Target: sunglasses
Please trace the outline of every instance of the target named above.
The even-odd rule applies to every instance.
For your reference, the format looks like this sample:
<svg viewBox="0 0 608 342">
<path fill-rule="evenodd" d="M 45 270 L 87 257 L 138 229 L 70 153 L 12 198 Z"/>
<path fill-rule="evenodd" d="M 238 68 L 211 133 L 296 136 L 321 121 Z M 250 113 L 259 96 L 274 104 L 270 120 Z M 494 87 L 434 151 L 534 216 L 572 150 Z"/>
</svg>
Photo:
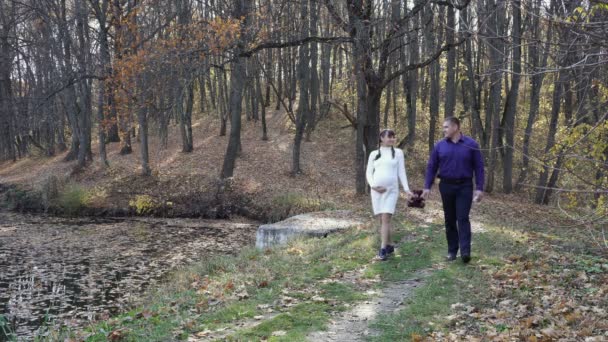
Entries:
<svg viewBox="0 0 608 342">
<path fill-rule="evenodd" d="M 394 136 L 395 134 L 395 132 L 393 130 L 389 129 L 383 129 L 380 133 L 381 138 L 383 136 Z"/>
</svg>

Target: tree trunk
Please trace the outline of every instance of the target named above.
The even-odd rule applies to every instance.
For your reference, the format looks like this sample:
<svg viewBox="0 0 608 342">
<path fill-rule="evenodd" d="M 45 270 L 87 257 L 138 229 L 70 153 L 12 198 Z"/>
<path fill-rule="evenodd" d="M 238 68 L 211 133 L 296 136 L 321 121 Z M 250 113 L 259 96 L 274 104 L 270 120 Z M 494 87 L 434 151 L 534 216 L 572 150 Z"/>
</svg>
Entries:
<svg viewBox="0 0 608 342">
<path fill-rule="evenodd" d="M 465 36 L 464 57 L 465 61 L 467 78 L 466 82 L 467 86 L 467 90 L 466 94 L 469 103 L 469 107 L 471 111 L 472 135 L 481 141 L 484 135 L 484 131 L 480 114 L 480 105 L 478 97 L 478 92 L 476 84 L 476 80 L 475 71 L 473 63 L 472 39 L 472 35 L 470 31 L 470 17 L 468 13 L 468 8 L 465 8 L 461 14 L 461 19 L 463 22 L 463 26 L 465 30 Z"/>
<path fill-rule="evenodd" d="M 268 140 L 267 128 L 266 119 L 266 107 L 267 107 L 264 103 L 261 107 L 261 111 L 262 133 L 262 140 L 266 141 L 267 140 Z M 263 94 L 261 88 L 262 90 L 259 74 L 256 80 L 256 86 L 258 90 L 258 94 L 259 100 L 262 104 L 264 101 Z M 265 98 L 269 100 L 269 97 L 268 96 Z"/>
<path fill-rule="evenodd" d="M 105 111 L 107 85 L 106 78 L 111 76 L 111 60 L 108 41 L 108 32 L 106 26 L 106 13 L 108 5 L 107 0 L 104 0 L 101 5 L 98 1 L 92 1 L 94 12 L 101 27 L 98 29 L 98 33 L 100 56 L 100 69 L 104 78 L 98 82 L 98 95 L 97 108 L 98 130 L 98 140 L 100 160 L 102 165 L 107 166 L 109 165 L 107 157 L 106 146 L 106 132 L 107 124 L 105 120 L 106 116 Z"/>
<path fill-rule="evenodd" d="M 185 105 L 181 105 L 177 108 L 180 108 L 179 114 L 180 122 L 180 131 L 182 139 L 182 152 L 189 153 L 193 151 L 193 146 L 192 127 L 191 120 L 193 107 L 194 97 L 194 93 L 193 84 L 191 83 L 186 85 L 186 88 L 183 94 L 184 98 L 178 101 L 185 101 Z"/>
<path fill-rule="evenodd" d="M 406 96 L 406 100 L 407 126 L 408 124 L 407 136 L 403 144 L 399 146 L 401 148 L 408 147 L 408 149 L 412 149 L 417 136 L 416 133 L 417 109 L 418 81 L 418 69 L 410 70 L 406 75 L 404 85 Z M 418 63 L 419 55 L 419 48 L 418 44 L 417 31 L 409 31 L 416 36 L 410 37 L 408 35 L 410 42 L 409 64 L 413 64 Z M 417 14 L 413 19 L 413 27 L 417 27 L 419 23 L 418 16 Z M 454 49 L 450 49 L 451 52 Z"/>
<path fill-rule="evenodd" d="M 308 44 L 304 44 L 299 47 L 298 79 L 300 80 L 300 91 L 298 108 L 296 116 L 296 131 L 294 140 L 293 151 L 292 168 L 291 172 L 294 176 L 302 172 L 300 162 L 300 149 L 305 127 L 307 125 L 311 110 L 310 105 L 310 95 L 311 71 L 309 65 L 311 57 Z M 309 32 L 308 17 L 308 0 L 303 0 L 301 3 L 301 9 L 300 16 L 302 28 L 301 35 L 306 36 Z"/>
<path fill-rule="evenodd" d="M 80 129 L 79 144 L 80 148 L 78 152 L 78 167 L 83 168 L 87 160 L 91 160 L 91 129 L 92 101 L 91 88 L 88 80 L 82 80 L 77 84 L 80 91 L 80 110 L 78 119 Z M 86 60 L 86 55 L 90 50 L 88 39 L 88 12 L 86 4 L 83 0 L 76 0 L 76 18 L 78 43 L 80 47 L 76 57 L 79 65 L 80 70 L 85 76 L 88 72 L 89 67 Z"/>
<path fill-rule="evenodd" d="M 456 62 L 456 48 L 448 50 L 447 57 L 446 86 L 445 102 L 444 109 L 444 117 L 449 117 L 454 116 L 456 101 L 456 74 L 455 70 Z M 456 28 L 455 21 L 455 11 L 452 6 L 448 6 L 447 11 L 446 43 L 453 44 L 455 41 L 455 32 Z"/>
<path fill-rule="evenodd" d="M 139 126 L 139 133 L 141 148 L 140 147 L 141 156 L 142 176 L 151 176 L 151 170 L 149 164 L 149 155 L 148 132 L 148 108 L 144 101 L 140 101 L 138 110 L 137 114 Z M 140 90 L 142 93 L 145 92 L 144 88 L 144 84 L 140 84 Z M 143 97 L 143 93 L 139 95 Z"/>
<path fill-rule="evenodd" d="M 321 74 L 322 96 L 322 103 L 320 111 L 320 119 L 325 118 L 329 112 L 330 106 L 329 100 L 331 91 L 330 84 L 331 53 L 331 45 L 327 44 L 322 44 L 321 49 Z M 329 24 L 325 26 L 324 33 L 328 37 L 330 33 L 330 26 Z"/>
<path fill-rule="evenodd" d="M 306 141 L 311 142 L 311 135 L 315 128 L 317 123 L 318 103 L 320 91 L 319 77 L 317 68 L 318 68 L 318 43 L 311 43 L 310 46 L 310 102 L 309 113 L 306 128 Z M 311 12 L 314 11 L 310 17 L 310 27 L 309 32 L 310 36 L 318 36 L 317 20 L 321 12 L 320 9 L 320 2 L 315 3 L 314 0 L 311 4 Z"/>
<path fill-rule="evenodd" d="M 516 183 L 516 191 L 520 190 L 527 177 L 529 170 L 529 147 L 533 131 L 533 127 L 539 112 L 541 91 L 545 73 L 539 72 L 546 66 L 550 48 L 550 44 L 552 37 L 552 31 L 551 26 L 549 26 L 544 47 L 541 58 L 539 52 L 540 42 L 532 43 L 528 48 L 529 58 L 533 74 L 530 81 L 530 90 L 531 88 L 529 113 L 523 138 L 522 157 L 522 167 Z M 532 24 L 531 26 L 534 31 L 534 36 L 537 40 L 541 38 L 541 34 L 539 22 L 541 3 L 542 0 L 537 0 L 532 17 Z"/>
<path fill-rule="evenodd" d="M 386 96 L 386 100 L 384 109 L 383 122 L 383 127 L 388 127 L 388 119 L 391 101 L 391 94 L 392 92 L 389 86 L 389 91 L 387 91 Z"/>
<path fill-rule="evenodd" d="M 227 131 L 228 111 L 227 104 L 228 100 L 226 94 L 227 93 L 226 89 L 227 87 L 226 72 L 222 72 L 222 73 L 218 78 L 218 88 L 219 98 L 218 102 L 220 117 L 221 120 L 219 136 L 225 136 Z"/>
<path fill-rule="evenodd" d="M 233 66 L 230 76 L 230 103 L 229 101 L 231 120 L 231 124 L 230 135 L 221 173 L 223 179 L 233 177 L 236 158 L 241 144 L 240 140 L 243 85 L 243 78 L 246 72 L 246 57 L 236 57 Z M 249 19 L 249 10 L 251 5 L 248 0 L 233 0 L 234 6 L 233 18 L 245 18 L 241 24 L 241 35 L 234 52 L 238 56 L 245 47 L 245 42 Z"/>
<path fill-rule="evenodd" d="M 440 84 L 440 67 L 439 60 L 435 60 L 429 65 L 430 87 L 430 94 L 433 94 L 429 98 L 429 112 L 430 118 L 428 144 L 429 152 L 433 150 L 435 144 L 436 128 L 439 115 Z M 427 30 L 427 44 L 428 51 L 434 51 L 437 45 L 441 43 L 442 38 L 440 33 L 436 38 L 432 33 Z M 432 11 L 428 8 L 426 12 L 428 16 L 432 16 Z M 439 10 L 439 20 L 440 22 L 443 10 Z"/>
<path fill-rule="evenodd" d="M 13 96 L 11 80 L 12 59 L 10 54 L 11 48 L 8 40 L 9 28 L 8 23 L 1 22 L 2 26 L 0 29 L 0 115 L 0 139 L 2 139 L 0 145 L 2 149 L 2 160 L 11 160 L 16 161 L 16 152 L 14 143 L 13 122 L 15 113 L 13 106 Z"/>
<path fill-rule="evenodd" d="M 355 40 L 353 46 L 353 57 L 355 76 L 357 91 L 357 125 L 355 149 L 356 186 L 356 194 L 364 194 L 366 189 L 365 172 L 367 157 L 371 152 L 370 148 L 372 147 L 369 141 L 365 141 L 369 133 L 368 110 L 369 95 L 366 79 L 366 69 L 370 67 L 369 65 L 363 65 L 370 62 L 370 56 L 367 55 L 370 45 L 369 39 L 370 35 L 369 21 L 362 20 L 351 13 L 350 18 L 351 26 L 355 27 Z M 339 59 L 342 57 L 340 52 Z M 341 67 L 339 71 L 341 74 Z"/>
<path fill-rule="evenodd" d="M 271 91 L 270 82 L 272 81 L 274 73 L 273 59 L 273 55 L 272 50 L 268 50 L 267 54 L 266 69 L 266 70 L 270 70 L 270 72 L 268 78 L 265 83 L 265 96 L 266 97 L 262 98 L 263 107 L 268 107 L 270 106 L 271 96 Z"/>
<path fill-rule="evenodd" d="M 555 137 L 559 120 L 559 116 L 563 86 L 566 71 L 560 71 L 555 80 L 554 85 L 553 97 L 552 102 L 551 117 L 549 125 L 549 130 L 547 136 L 547 142 L 544 151 L 546 157 L 544 160 L 543 171 L 542 171 L 537 184 L 537 190 L 535 199 L 535 203 L 540 204 L 544 204 L 547 197 L 547 191 L 546 187 L 550 169 L 550 160 L 549 153 L 555 144 Z"/>
<path fill-rule="evenodd" d="M 503 191 L 506 193 L 511 193 L 513 189 L 513 177 L 512 173 L 513 169 L 513 159 L 515 139 L 515 129 L 517 102 L 518 101 L 521 66 L 521 35 L 520 31 L 521 21 L 520 0 L 513 0 L 512 6 L 512 12 L 513 20 L 511 33 L 513 45 L 511 86 L 506 101 L 504 114 L 503 118 L 504 124 L 502 128 L 506 141 L 506 147 L 503 162 Z"/>
<path fill-rule="evenodd" d="M 281 50 L 279 48 L 279 50 L 277 54 L 277 63 L 278 61 L 277 70 L 277 88 L 278 88 L 276 96 L 276 105 L 275 110 L 280 110 L 283 96 L 283 79 L 284 75 L 283 71 L 284 67 Z"/>
<path fill-rule="evenodd" d="M 492 38 L 490 40 L 490 83 L 490 89 L 489 100 L 486 111 L 486 130 L 491 131 L 491 138 L 490 155 L 488 165 L 488 170 L 484 190 L 488 192 L 492 192 L 494 188 L 494 180 L 498 154 L 500 121 L 499 110 L 501 102 L 502 84 L 502 74 L 500 70 L 503 64 L 504 48 L 502 40 L 502 36 L 504 28 L 504 17 L 498 13 L 502 13 L 504 3 L 495 3 L 494 0 L 488 0 L 488 6 L 491 12 L 490 19 L 488 26 L 488 33 Z"/>
</svg>

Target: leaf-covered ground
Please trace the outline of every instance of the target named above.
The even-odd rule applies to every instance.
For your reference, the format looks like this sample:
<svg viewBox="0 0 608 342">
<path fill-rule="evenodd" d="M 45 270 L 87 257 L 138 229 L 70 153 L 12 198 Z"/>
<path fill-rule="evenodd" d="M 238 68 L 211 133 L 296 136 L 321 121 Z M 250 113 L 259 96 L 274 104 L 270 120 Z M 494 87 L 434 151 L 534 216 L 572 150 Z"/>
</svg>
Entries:
<svg viewBox="0 0 608 342">
<path fill-rule="evenodd" d="M 13 334 L 24 340 L 43 334 L 57 326 L 67 326 L 73 329 L 87 325 L 91 320 L 99 320 L 121 312 L 128 308 L 142 296 L 142 290 L 157 284 L 162 277 L 181 266 L 215 255 L 235 254 L 239 249 L 254 243 L 256 226 L 246 223 L 185 219 L 134 218 L 99 219 L 89 218 L 61 218 L 0 212 L 0 341 Z"/>
<path fill-rule="evenodd" d="M 397 239 L 402 241 L 396 257 L 382 264 L 374 261 L 378 243 L 375 223 L 371 219 L 363 226 L 325 239 L 296 241 L 287 246 L 265 251 L 246 249 L 236 256 L 221 256 L 177 272 L 164 284 L 146 294 L 144 304 L 118 316 L 95 324 L 83 331 L 56 332 L 47 339 L 157 341 L 178 339 L 247 341 L 251 340 L 304 341 L 316 331 L 322 331 L 351 308 L 373 297 L 376 290 L 410 278 L 422 271 L 431 270 L 425 282 L 407 297 L 397 312 L 381 312 L 368 327 L 373 333 L 364 338 L 379 341 L 411 340 L 600 341 L 608 339 L 606 323 L 608 258 L 599 232 L 564 218 L 563 213 L 550 207 L 531 205 L 524 195 L 491 195 L 473 209 L 474 257 L 470 265 L 443 262 L 446 247 L 439 196 L 435 193 L 424 210 L 407 210 L 401 201 L 395 221 Z M 239 158 L 235 172 L 235 192 L 279 212 L 278 217 L 302 211 L 324 209 L 350 209 L 369 218 L 369 197 L 354 195 L 352 134 L 335 120 L 323 121 L 310 142 L 303 143 L 304 175 L 289 177 L 293 133 L 284 115 L 269 114 L 270 141 L 261 141 L 260 123 L 245 123 L 243 134 L 243 155 Z M 137 143 L 133 155 L 119 157 L 117 146 L 109 145 L 110 168 L 105 169 L 96 164 L 68 179 L 90 191 L 91 205 L 125 207 L 139 195 L 148 195 L 160 204 L 178 198 L 194 201 L 199 194 L 213 190 L 228 139 L 216 135 L 217 121 L 204 119 L 195 124 L 195 151 L 190 154 L 179 153 L 179 136 L 173 133 L 167 149 L 160 149 L 155 138 L 151 141 L 153 177 L 138 177 Z M 30 159 L 0 166 L 0 181 L 39 187 L 45 175 L 54 174 L 67 178 L 73 164 L 62 163 L 59 156 L 52 159 Z M 411 188 L 421 187 L 426 153 L 413 151 L 407 160 Z"/>
<path fill-rule="evenodd" d="M 148 341 L 184 340 L 195 341 L 313 341 L 317 333 L 352 317 L 347 314 L 358 306 L 374 300 L 383 288 L 394 288 L 395 284 L 407 284 L 425 273 L 421 285 L 406 291 L 397 310 L 379 310 L 372 321 L 363 322 L 366 326 L 356 340 L 387 341 L 406 340 L 423 341 L 522 341 L 604 341 L 608 336 L 607 318 L 608 262 L 606 251 L 598 248 L 585 231 L 567 226 L 568 221 L 559 219 L 559 213 L 544 207 L 543 216 L 526 224 L 523 217 L 514 222 L 510 216 L 524 204 L 501 198 L 503 216 L 493 216 L 498 202 L 492 197 L 474 208 L 474 258 L 468 266 L 459 261 L 449 263 L 443 260 L 446 246 L 439 202 L 432 200 L 424 210 L 403 211 L 395 220 L 396 238 L 400 243 L 396 255 L 387 262 L 376 262 L 374 257 L 378 243 L 375 222 L 371 221 L 360 227 L 323 239 L 299 240 L 282 247 L 261 251 L 248 248 L 235 257 L 227 256 L 196 264 L 175 274 L 170 282 L 153 291 L 143 305 L 117 317 L 93 325 L 83 332 L 66 332 L 53 338 L 60 339 L 69 336 L 76 340 L 99 341 L 105 340 Z M 526 205 L 529 212 L 543 208 Z"/>
<path fill-rule="evenodd" d="M 178 216 L 185 214 L 193 216 L 205 209 L 197 207 L 198 202 L 205 206 L 215 198 L 217 183 L 228 141 L 227 136 L 219 136 L 219 120 L 206 116 L 195 121 L 193 125 L 194 151 L 190 153 L 182 153 L 178 126 L 170 127 L 169 141 L 166 148 L 162 148 L 156 136 L 150 136 L 150 161 L 153 172 L 151 177 L 140 177 L 139 152 L 139 143 L 133 143 L 133 154 L 120 155 L 118 142 L 107 145 L 110 167 L 103 167 L 97 159 L 83 171 L 76 174 L 70 173 L 76 162 L 63 162 L 66 152 L 52 158 L 36 157 L 0 164 L 0 183 L 10 183 L 36 190 L 43 189 L 50 174 L 58 177 L 60 182 L 74 184 L 87 191 L 87 206 L 103 209 L 129 208 L 132 201 L 143 195 L 150 196 L 156 206 L 165 206 L 170 203 L 172 213 Z M 260 122 L 243 122 L 242 151 L 237 161 L 231 190 L 235 197 L 250 200 L 258 210 L 267 212 L 252 214 L 271 219 L 281 218 L 296 213 L 334 207 L 341 202 L 362 202 L 354 194 L 354 150 L 351 143 L 351 129 L 341 129 L 341 120 L 323 120 L 312 136 L 312 141 L 303 143 L 301 158 L 303 173 L 297 177 L 290 177 L 293 135 L 292 126 L 284 113 L 270 111 L 268 115 L 268 141 L 261 141 L 262 131 Z"/>
</svg>

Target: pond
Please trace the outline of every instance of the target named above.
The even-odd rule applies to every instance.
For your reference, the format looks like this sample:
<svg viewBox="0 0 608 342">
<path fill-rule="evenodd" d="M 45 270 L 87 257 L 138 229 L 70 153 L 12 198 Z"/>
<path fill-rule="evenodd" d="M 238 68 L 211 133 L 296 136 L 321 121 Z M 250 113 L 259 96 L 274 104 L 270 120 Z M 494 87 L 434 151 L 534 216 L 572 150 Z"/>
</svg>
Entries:
<svg viewBox="0 0 608 342">
<path fill-rule="evenodd" d="M 8 322 L 9 330 L 21 340 L 29 339 L 52 326 L 63 325 L 77 329 L 94 320 L 106 318 L 121 311 L 141 295 L 142 291 L 160 280 L 168 271 L 213 255 L 235 254 L 244 246 L 254 245 L 257 224 L 250 222 L 241 222 L 186 219 L 132 218 L 76 218 L 72 219 L 0 212 L 0 318 Z M 7 335 L 0 329 L 0 341 L 7 339 Z"/>
</svg>

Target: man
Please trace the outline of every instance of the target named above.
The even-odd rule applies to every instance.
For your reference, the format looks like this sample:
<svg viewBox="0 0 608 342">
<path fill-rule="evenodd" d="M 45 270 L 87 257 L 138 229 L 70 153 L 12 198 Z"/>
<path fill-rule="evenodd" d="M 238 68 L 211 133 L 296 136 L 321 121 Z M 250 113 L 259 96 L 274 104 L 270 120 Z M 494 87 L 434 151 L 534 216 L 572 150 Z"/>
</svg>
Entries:
<svg viewBox="0 0 608 342">
<path fill-rule="evenodd" d="M 481 201 L 483 195 L 484 175 L 484 169 L 483 160 L 478 143 L 470 137 L 463 135 L 460 130 L 460 120 L 454 117 L 449 117 L 444 121 L 443 128 L 445 139 L 440 140 L 435 146 L 428 162 L 423 193 L 423 198 L 427 198 L 438 171 L 440 180 L 439 188 L 442 199 L 448 247 L 448 254 L 446 258 L 449 262 L 455 260 L 459 249 L 462 261 L 467 264 L 471 258 L 471 229 L 469 214 L 473 200 L 477 202 Z M 476 188 L 473 193 L 473 177 L 474 175 Z"/>
</svg>

